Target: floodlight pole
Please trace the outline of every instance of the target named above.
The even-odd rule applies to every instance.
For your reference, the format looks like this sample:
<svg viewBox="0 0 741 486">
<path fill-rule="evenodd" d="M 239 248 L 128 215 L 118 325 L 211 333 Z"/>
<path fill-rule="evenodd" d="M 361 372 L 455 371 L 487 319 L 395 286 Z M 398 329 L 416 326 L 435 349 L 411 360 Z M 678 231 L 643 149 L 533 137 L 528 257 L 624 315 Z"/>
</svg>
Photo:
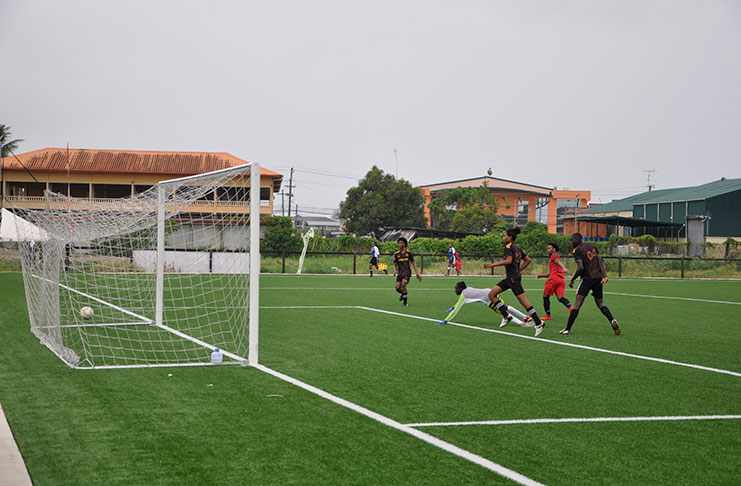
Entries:
<svg viewBox="0 0 741 486">
<path fill-rule="evenodd" d="M 259 321 L 259 292 L 260 258 L 259 246 L 260 242 L 260 189 L 261 183 L 260 164 L 252 162 L 251 166 L 250 175 L 250 239 L 249 258 L 250 262 L 249 271 L 249 310 L 248 363 L 253 366 L 258 365 Z"/>
</svg>

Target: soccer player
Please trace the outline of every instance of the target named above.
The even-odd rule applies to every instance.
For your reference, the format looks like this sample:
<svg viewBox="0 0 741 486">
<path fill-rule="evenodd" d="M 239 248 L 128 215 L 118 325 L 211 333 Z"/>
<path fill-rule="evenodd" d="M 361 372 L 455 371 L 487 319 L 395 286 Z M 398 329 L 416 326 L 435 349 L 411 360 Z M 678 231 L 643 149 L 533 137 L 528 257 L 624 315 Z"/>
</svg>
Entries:
<svg viewBox="0 0 741 486">
<path fill-rule="evenodd" d="M 556 243 L 550 242 L 547 246 L 547 252 L 550 257 L 549 268 L 549 273 L 537 275 L 537 278 L 547 278 L 544 288 L 543 295 L 543 302 L 545 311 L 545 315 L 540 319 L 545 320 L 552 320 L 550 312 L 550 296 L 555 294 L 560 302 L 570 310 L 572 307 L 565 295 L 565 279 L 564 275 L 567 271 L 558 253 L 559 248 Z"/>
<path fill-rule="evenodd" d="M 405 237 L 400 237 L 397 241 L 399 249 L 394 255 L 393 259 L 395 268 L 394 273 L 396 277 L 396 283 L 395 288 L 398 293 L 401 294 L 399 300 L 403 302 L 404 307 L 408 306 L 407 286 L 411 277 L 411 267 L 413 267 L 417 279 L 421 282 L 422 278 L 418 271 L 413 255 L 407 249 L 408 242 Z"/>
<path fill-rule="evenodd" d="M 528 300 L 521 282 L 521 273 L 530 263 L 529 257 L 514 243 L 521 230 L 516 227 L 506 230 L 503 240 L 505 247 L 504 255 L 505 259 L 499 262 L 484 264 L 484 268 L 491 268 L 499 266 L 505 266 L 506 272 L 506 277 L 493 287 L 489 293 L 490 305 L 499 310 L 504 317 L 499 327 L 505 327 L 512 319 L 508 312 L 508 306 L 497 297 L 499 293 L 511 289 L 514 294 L 535 322 L 535 337 L 539 336 L 542 332 L 545 324 L 539 318 L 534 308 Z"/>
<path fill-rule="evenodd" d="M 373 277 L 373 267 L 375 266 L 377 270 L 382 271 L 386 274 L 388 273 L 385 267 L 384 268 L 380 268 L 378 263 L 378 259 L 380 255 L 380 250 L 378 247 L 376 242 L 374 241 L 372 245 L 369 266 L 370 277 Z"/>
<path fill-rule="evenodd" d="M 591 290 L 596 304 L 600 310 L 610 322 L 615 335 L 620 335 L 621 330 L 617 321 L 603 301 L 603 287 L 608 280 L 604 264 L 595 246 L 591 244 L 582 242 L 582 234 L 574 233 L 570 240 L 576 262 L 578 267 L 569 284 L 571 289 L 577 277 L 581 276 L 582 279 L 578 288 L 575 302 L 569 316 L 567 325 L 559 334 L 569 335 L 584 300 Z"/>
<path fill-rule="evenodd" d="M 461 273 L 457 264 L 459 258 L 457 253 L 454 247 L 452 242 L 449 243 L 448 258 L 448 265 L 447 272 L 446 276 L 449 276 L 451 268 L 454 268 L 460 277 L 460 272 Z"/>
<path fill-rule="evenodd" d="M 455 306 L 447 310 L 448 314 L 444 320 L 436 324 L 439 325 L 444 325 L 453 319 L 463 305 L 474 302 L 482 302 L 497 312 L 499 311 L 491 306 L 491 301 L 489 298 L 490 289 L 479 289 L 468 287 L 462 280 L 455 285 L 455 293 L 460 296 Z M 513 322 L 523 327 L 531 327 L 519 319 L 511 315 Z"/>
</svg>

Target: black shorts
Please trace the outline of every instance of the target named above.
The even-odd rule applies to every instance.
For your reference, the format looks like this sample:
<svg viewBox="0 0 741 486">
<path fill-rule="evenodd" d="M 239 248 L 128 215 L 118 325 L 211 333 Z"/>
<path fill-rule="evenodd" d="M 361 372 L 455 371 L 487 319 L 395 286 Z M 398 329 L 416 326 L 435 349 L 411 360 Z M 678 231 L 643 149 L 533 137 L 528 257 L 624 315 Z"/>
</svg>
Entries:
<svg viewBox="0 0 741 486">
<path fill-rule="evenodd" d="M 396 280 L 398 282 L 402 282 L 400 281 L 405 280 L 410 281 L 411 277 L 411 275 L 397 275 Z"/>
<path fill-rule="evenodd" d="M 582 279 L 579 285 L 577 290 L 577 294 L 586 297 L 589 293 L 591 289 L 594 298 L 603 298 L 603 285 L 601 282 L 602 279 L 594 279 L 590 278 L 588 279 Z"/>
<path fill-rule="evenodd" d="M 514 279 L 507 278 L 496 284 L 504 291 L 511 289 L 514 295 L 518 296 L 524 293 L 524 290 L 520 279 Z"/>
<path fill-rule="evenodd" d="M 370 265 L 375 266 L 377 266 L 378 265 L 376 257 L 371 257 L 370 260 Z"/>
</svg>

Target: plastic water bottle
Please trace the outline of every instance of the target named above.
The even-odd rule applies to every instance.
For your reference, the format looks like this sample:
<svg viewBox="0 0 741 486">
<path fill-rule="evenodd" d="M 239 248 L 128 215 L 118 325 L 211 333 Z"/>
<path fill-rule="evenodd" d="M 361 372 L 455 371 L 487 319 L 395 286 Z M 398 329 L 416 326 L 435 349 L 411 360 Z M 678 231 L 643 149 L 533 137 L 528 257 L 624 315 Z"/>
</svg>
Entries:
<svg viewBox="0 0 741 486">
<path fill-rule="evenodd" d="M 222 363 L 223 359 L 223 354 L 220 350 L 219 348 L 215 348 L 215 349 L 211 354 L 211 362 L 214 363 Z"/>
</svg>

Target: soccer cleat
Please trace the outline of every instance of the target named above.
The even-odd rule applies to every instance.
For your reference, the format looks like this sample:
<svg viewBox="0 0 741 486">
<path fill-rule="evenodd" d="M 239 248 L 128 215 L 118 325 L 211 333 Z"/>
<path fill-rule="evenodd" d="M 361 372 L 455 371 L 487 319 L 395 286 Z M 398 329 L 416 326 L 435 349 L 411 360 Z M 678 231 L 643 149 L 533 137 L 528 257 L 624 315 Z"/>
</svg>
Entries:
<svg viewBox="0 0 741 486">
<path fill-rule="evenodd" d="M 570 330 L 565 328 L 560 331 L 559 330 L 559 334 L 565 335 L 569 335 L 570 334 Z"/>
<path fill-rule="evenodd" d="M 499 327 L 501 328 L 507 326 L 512 320 L 512 316 L 510 315 L 506 316 L 508 317 L 503 317 Z"/>
<path fill-rule="evenodd" d="M 403 303 L 403 307 L 408 307 L 408 303 L 406 301 Z"/>
<path fill-rule="evenodd" d="M 613 330 L 615 335 L 620 335 L 621 331 L 621 327 L 620 329 L 618 322 L 615 320 L 613 320 L 611 324 Z"/>
<path fill-rule="evenodd" d="M 541 325 L 535 327 L 536 331 L 535 332 L 535 337 L 538 337 L 542 332 L 545 326 L 544 322 L 543 324 L 542 322 Z"/>
<path fill-rule="evenodd" d="M 545 314 L 542 318 L 541 316 L 541 320 L 552 320 L 552 318 L 550 314 Z"/>
</svg>

